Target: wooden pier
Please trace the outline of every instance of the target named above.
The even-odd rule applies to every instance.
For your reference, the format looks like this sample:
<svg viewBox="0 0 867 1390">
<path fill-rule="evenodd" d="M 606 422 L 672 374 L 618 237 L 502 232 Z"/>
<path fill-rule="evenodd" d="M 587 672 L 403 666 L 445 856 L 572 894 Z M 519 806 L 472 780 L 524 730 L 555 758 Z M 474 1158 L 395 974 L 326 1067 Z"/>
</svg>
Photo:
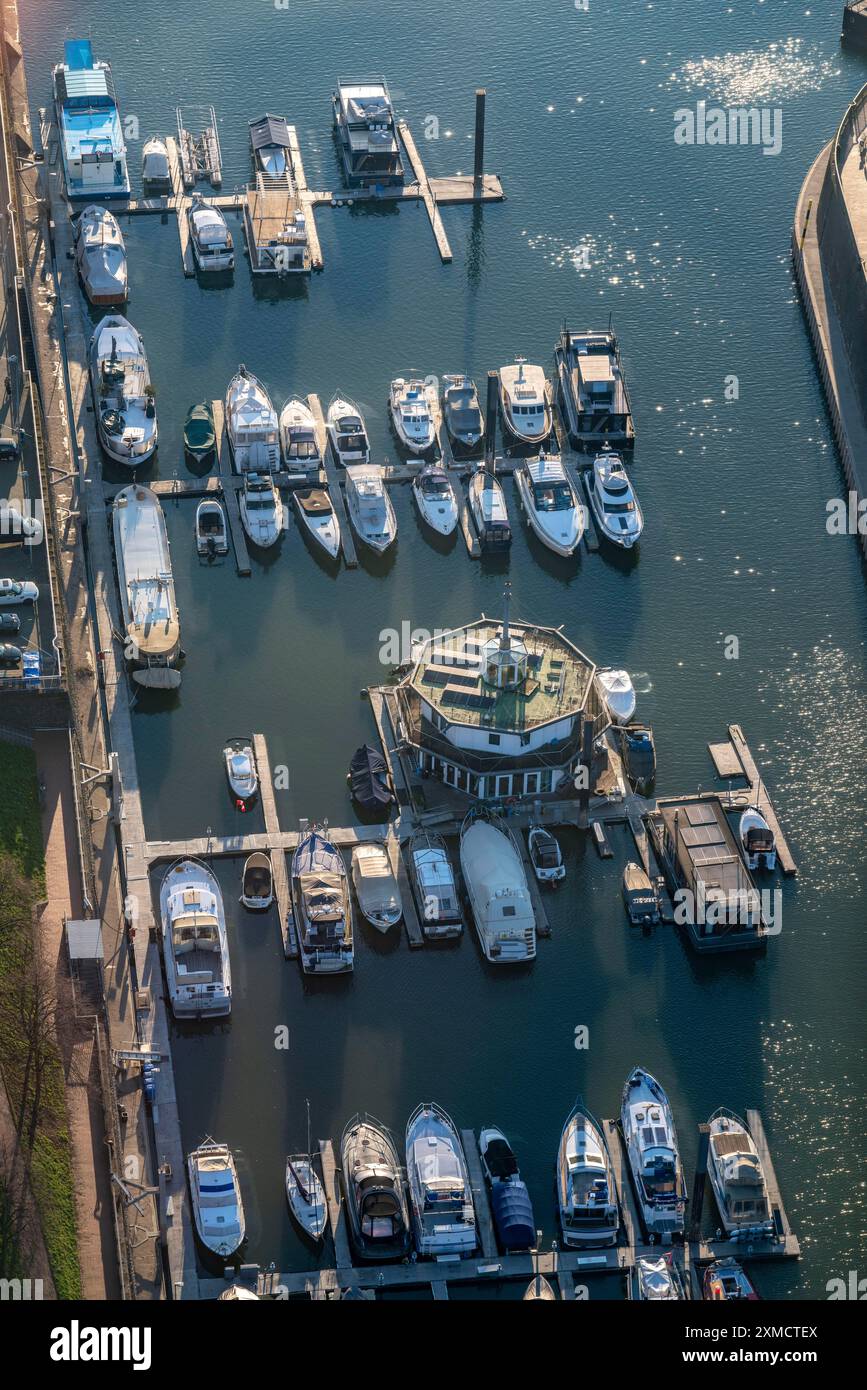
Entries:
<svg viewBox="0 0 867 1390">
<path fill-rule="evenodd" d="M 464 538 L 468 554 L 471 559 L 480 559 L 482 554 L 481 547 L 470 511 L 467 493 L 461 478 L 456 475 L 451 478 L 452 485 L 455 491 L 459 506 L 460 527 Z"/>
<path fill-rule="evenodd" d="M 335 1155 L 334 1147 L 331 1140 L 320 1140 L 320 1149 L 323 1186 L 325 1190 L 335 1255 L 335 1261 L 338 1273 L 351 1266 L 352 1260 L 343 1199 L 341 1179 Z"/>
<path fill-rule="evenodd" d="M 307 398 L 309 408 L 313 414 L 316 437 L 320 450 L 330 498 L 336 514 L 341 536 L 341 543 L 345 564 L 348 569 L 358 568 L 358 559 L 354 536 L 345 505 L 339 471 L 332 452 L 321 402 L 317 394 L 311 392 Z"/>
<path fill-rule="evenodd" d="M 521 857 L 533 908 L 537 935 L 541 938 L 550 938 L 552 934 L 551 928 L 540 887 L 530 859 L 527 842 L 524 834 L 520 829 L 516 829 L 514 835 Z"/>
<path fill-rule="evenodd" d="M 292 958 L 295 946 L 294 929 L 290 929 L 293 917 L 285 850 L 275 843 L 280 837 L 279 819 L 277 813 L 272 772 L 266 739 L 263 734 L 253 734 L 253 749 L 258 774 L 260 795 L 268 840 L 274 846 L 269 850 L 272 869 L 274 896 L 277 908 L 284 954 L 288 958 Z"/>
<path fill-rule="evenodd" d="M 187 213 L 187 200 L 183 199 L 184 206 L 178 203 L 176 219 L 181 250 L 182 266 L 185 277 L 192 279 L 195 275 L 195 265 L 191 241 L 189 221 Z M 168 154 L 173 193 L 179 198 L 183 187 L 183 176 L 180 162 L 178 145 L 175 139 L 169 135 L 165 141 Z"/>
<path fill-rule="evenodd" d="M 749 803 L 756 805 L 766 820 L 775 838 L 777 860 L 783 873 L 788 876 L 794 876 L 797 872 L 797 867 L 758 768 L 740 725 L 731 723 L 728 727 L 729 737 L 743 768 L 744 773 L 749 784 Z"/>
<path fill-rule="evenodd" d="M 289 141 L 289 155 L 294 181 L 298 196 L 305 218 L 310 254 L 311 270 L 321 271 L 323 267 L 323 257 L 315 217 L 314 208 L 323 201 L 308 189 L 296 128 L 288 125 Z"/>
<path fill-rule="evenodd" d="M 452 262 L 452 252 L 438 208 L 436 194 L 432 188 L 409 127 L 405 121 L 397 121 L 397 130 L 403 142 L 410 164 L 430 221 L 441 260 L 445 263 Z"/>
<path fill-rule="evenodd" d="M 385 845 L 397 884 L 403 910 L 403 919 L 410 948 L 421 948 L 424 944 L 425 940 L 415 901 L 405 864 L 399 840 L 395 833 L 390 833 L 386 839 Z"/>
<path fill-rule="evenodd" d="M 214 400 L 212 404 L 215 426 L 217 460 L 228 523 L 235 555 L 237 574 L 243 577 L 251 576 L 251 568 L 247 544 L 240 513 L 238 490 L 232 470 L 231 449 L 225 429 L 224 406 L 222 400 Z"/>
<path fill-rule="evenodd" d="M 461 1133 L 461 1139 L 467 1162 L 476 1216 L 477 1229 L 484 1259 L 497 1259 L 498 1252 L 488 1189 L 482 1169 L 480 1152 L 475 1133 L 472 1129 L 463 1129 Z"/>
</svg>

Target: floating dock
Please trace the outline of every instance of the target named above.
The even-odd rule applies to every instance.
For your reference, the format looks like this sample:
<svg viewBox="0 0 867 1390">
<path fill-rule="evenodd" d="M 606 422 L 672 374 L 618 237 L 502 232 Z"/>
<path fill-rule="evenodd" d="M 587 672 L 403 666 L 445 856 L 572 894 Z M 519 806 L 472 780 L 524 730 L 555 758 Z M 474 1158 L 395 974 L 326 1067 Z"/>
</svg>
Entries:
<svg viewBox="0 0 867 1390">
<path fill-rule="evenodd" d="M 212 404 L 215 426 L 217 460 L 227 518 L 235 556 L 238 576 L 250 577 L 251 568 L 247 544 L 240 513 L 238 494 L 238 485 L 241 481 L 232 472 L 231 449 L 226 432 L 224 406 L 222 400 L 214 400 Z"/>
<path fill-rule="evenodd" d="M 403 143 L 431 225 L 439 254 L 442 261 L 447 264 L 453 259 L 451 249 L 439 211 L 436 195 L 432 189 L 422 161 L 420 157 L 408 124 L 404 121 L 397 121 L 397 130 Z"/>
<path fill-rule="evenodd" d="M 354 535 L 345 505 L 339 470 L 333 456 L 327 431 L 321 402 L 317 394 L 311 393 L 307 398 L 309 407 L 313 413 L 316 436 L 320 449 L 329 494 L 340 527 L 341 543 L 345 565 L 349 570 L 359 567 Z"/>
<path fill-rule="evenodd" d="M 293 918 L 285 851 L 275 845 L 270 851 L 275 902 L 277 907 L 284 953 L 287 958 L 292 958 L 295 943 L 294 930 L 290 931 L 290 924 Z M 279 839 L 280 832 L 268 746 L 263 734 L 253 734 L 253 747 L 259 780 L 260 795 L 267 836 L 270 842 Z"/>
</svg>

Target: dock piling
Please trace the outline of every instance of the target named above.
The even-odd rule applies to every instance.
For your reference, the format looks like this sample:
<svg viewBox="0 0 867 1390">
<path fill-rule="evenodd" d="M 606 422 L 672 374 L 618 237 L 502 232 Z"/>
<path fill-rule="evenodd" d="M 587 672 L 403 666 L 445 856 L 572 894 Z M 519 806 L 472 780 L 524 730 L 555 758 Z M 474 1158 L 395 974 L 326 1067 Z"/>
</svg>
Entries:
<svg viewBox="0 0 867 1390">
<path fill-rule="evenodd" d="M 474 151 L 474 192 L 481 190 L 484 174 L 485 115 L 486 99 L 486 89 L 476 89 L 475 98 L 475 128 Z"/>
</svg>

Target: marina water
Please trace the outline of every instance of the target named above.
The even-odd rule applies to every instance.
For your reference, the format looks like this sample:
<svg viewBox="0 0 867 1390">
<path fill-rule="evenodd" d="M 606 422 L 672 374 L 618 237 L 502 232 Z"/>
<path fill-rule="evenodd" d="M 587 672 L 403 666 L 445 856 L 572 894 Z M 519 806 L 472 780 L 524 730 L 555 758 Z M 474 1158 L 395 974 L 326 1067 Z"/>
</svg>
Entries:
<svg viewBox="0 0 867 1390">
<path fill-rule="evenodd" d="M 379 653 L 389 629 L 446 627 L 499 611 L 508 570 L 516 616 L 558 626 L 595 660 L 636 672 L 640 717 L 654 724 L 662 793 L 714 785 L 706 744 L 740 721 L 766 775 L 801 870 L 783 889 L 783 929 L 762 958 L 697 959 L 669 927 L 647 940 L 627 927 L 619 892 L 620 868 L 633 851 L 625 831 L 614 832 L 615 862 L 599 862 L 587 837 L 563 835 L 569 876 L 548 901 L 554 932 L 526 974 L 487 969 L 471 933 L 455 948 L 415 952 L 360 927 L 355 973 L 348 981 L 303 981 L 297 964 L 283 962 L 276 921 L 242 912 L 238 863 L 217 862 L 229 916 L 235 1003 L 229 1025 L 180 1028 L 173 1050 L 186 1149 L 209 1133 L 236 1149 L 248 1211 L 248 1258 L 303 1270 L 313 1258 L 292 1229 L 283 1194 L 283 1156 L 303 1144 L 309 1095 L 315 1136 L 334 1136 L 358 1109 L 380 1116 L 398 1135 L 418 1100 L 438 1100 L 461 1126 L 502 1125 L 516 1148 L 548 1245 L 555 1234 L 552 1175 L 561 1125 L 579 1092 L 598 1115 L 616 1115 L 625 1074 L 640 1061 L 668 1088 L 690 1177 L 698 1123 L 719 1105 L 762 1110 L 786 1204 L 805 1253 L 801 1263 L 753 1270 L 763 1295 L 823 1298 L 827 1281 L 856 1269 L 864 1050 L 865 586 L 855 540 L 826 534 L 826 505 L 843 487 L 788 259 L 793 207 L 804 173 L 867 74 L 865 61 L 839 51 L 837 14 L 785 0 L 755 6 L 590 3 L 482 1 L 463 7 L 213 0 L 205 7 L 23 1 L 22 18 L 32 103 L 45 106 L 64 39 L 87 32 L 113 69 L 123 116 L 136 118 L 140 139 L 173 132 L 177 103 L 213 102 L 219 115 L 226 191 L 250 177 L 246 122 L 268 110 L 296 124 L 310 186 L 335 187 L 338 176 L 329 97 L 337 76 L 384 72 L 432 175 L 471 170 L 474 87 L 488 88 L 487 167 L 503 177 L 504 205 L 444 211 L 455 262 L 441 266 L 423 207 L 322 209 L 317 218 L 326 270 L 311 280 L 254 285 L 241 257 L 231 285 L 212 289 L 182 277 L 174 218 L 123 219 L 131 279 L 130 317 L 146 339 L 162 435 L 154 477 L 186 476 L 180 430 L 191 402 L 219 397 L 241 360 L 266 382 L 278 407 L 290 393 L 346 391 L 365 411 L 376 458 L 396 456 L 386 423 L 387 382 L 407 370 L 483 374 L 521 354 L 548 367 L 561 320 L 578 329 L 616 324 L 639 435 L 633 474 L 648 524 L 639 557 L 558 559 L 531 542 L 520 522 L 508 566 L 470 562 L 462 543 L 439 551 L 422 535 L 407 486 L 393 489 L 400 533 L 395 555 L 335 577 L 319 566 L 296 528 L 242 580 L 231 562 L 201 566 L 193 543 L 194 502 L 165 504 L 187 661 L 178 697 L 139 696 L 133 719 L 149 838 L 261 829 L 258 810 L 241 817 L 226 794 L 220 751 L 227 736 L 261 730 L 289 779 L 277 805 L 284 828 L 303 816 L 353 822 L 344 776 L 354 747 L 376 735 L 362 688 L 385 677 Z M 782 110 L 780 153 L 769 159 L 758 146 L 676 145 L 674 111 L 698 103 Z M 591 1297 L 618 1297 L 617 1281 L 594 1280 Z M 141 145 L 130 140 L 130 169 L 139 176 Z M 579 1027 L 589 1027 L 589 1049 L 575 1048 Z"/>
</svg>

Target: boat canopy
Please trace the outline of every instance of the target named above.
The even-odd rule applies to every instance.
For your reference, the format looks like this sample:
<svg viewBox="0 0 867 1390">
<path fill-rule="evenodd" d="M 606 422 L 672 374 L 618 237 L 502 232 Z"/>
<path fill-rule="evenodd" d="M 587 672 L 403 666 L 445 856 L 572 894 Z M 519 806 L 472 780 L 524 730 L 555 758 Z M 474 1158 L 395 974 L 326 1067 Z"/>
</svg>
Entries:
<svg viewBox="0 0 867 1390">
<path fill-rule="evenodd" d="M 312 516 L 330 515 L 333 510 L 328 492 L 322 489 L 312 489 L 306 492 L 296 493 L 297 501 L 305 513 Z"/>
<path fill-rule="evenodd" d="M 215 441 L 215 432 L 213 414 L 208 404 L 203 402 L 191 408 L 184 426 L 184 437 L 186 445 L 193 449 L 202 449 L 212 447 Z"/>
<path fill-rule="evenodd" d="M 288 125 L 285 119 L 266 114 L 258 120 L 250 123 L 250 134 L 251 144 L 254 151 L 267 147 L 274 146 L 288 149 L 290 145 Z"/>
<path fill-rule="evenodd" d="M 366 810 L 376 810 L 389 804 L 393 798 L 388 782 L 388 769 L 383 755 L 369 745 L 363 745 L 353 756 L 350 766 L 350 781 L 353 798 Z"/>
<path fill-rule="evenodd" d="M 527 1187 L 522 1181 L 494 1184 L 491 1190 L 492 1210 L 499 1237 L 504 1248 L 508 1250 L 525 1250 L 534 1247 L 536 1238 L 534 1214 Z"/>
</svg>

